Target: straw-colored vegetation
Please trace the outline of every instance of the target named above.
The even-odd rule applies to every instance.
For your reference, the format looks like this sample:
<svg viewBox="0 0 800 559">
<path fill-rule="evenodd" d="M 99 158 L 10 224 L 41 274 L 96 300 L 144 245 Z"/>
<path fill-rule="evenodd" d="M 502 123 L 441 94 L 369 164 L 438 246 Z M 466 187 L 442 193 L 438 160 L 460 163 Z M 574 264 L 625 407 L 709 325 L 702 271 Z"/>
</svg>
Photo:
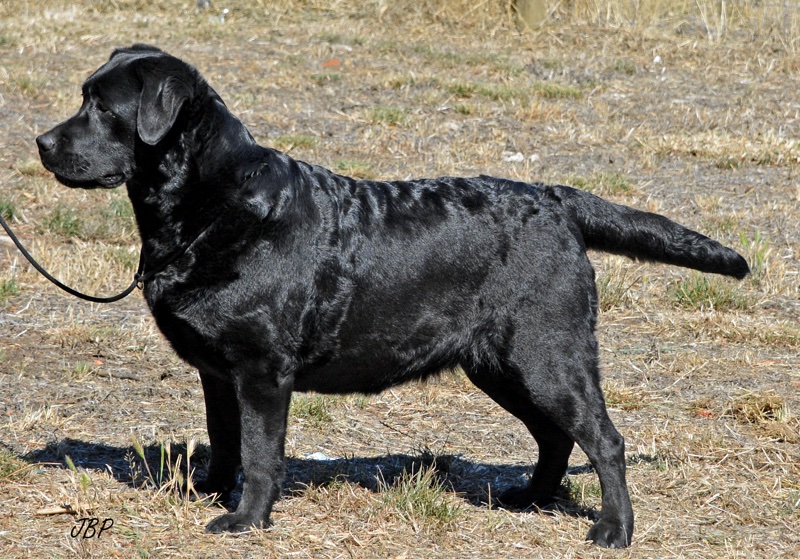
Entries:
<svg viewBox="0 0 800 559">
<path fill-rule="evenodd" d="M 737 0 L 581 0 L 547 1 L 548 17 L 540 27 L 520 33 L 507 0 L 336 0 L 216 1 L 201 11 L 192 0 L 3 1 L 0 5 L 0 210 L 38 258 L 57 276 L 87 292 L 106 294 L 127 286 L 138 259 L 138 236 L 124 190 L 84 192 L 61 187 L 39 166 L 33 138 L 78 109 L 81 81 L 117 47 L 140 41 L 159 45 L 195 64 L 260 141 L 339 172 L 375 179 L 487 173 L 516 179 L 565 182 L 620 202 L 665 214 L 739 249 L 755 271 L 743 283 L 594 253 L 600 299 L 599 335 L 607 405 L 627 444 L 628 477 L 638 525 L 632 548 L 610 554 L 618 557 L 795 558 L 800 544 L 800 219 L 797 39 L 800 35 L 800 8 L 793 2 Z M 209 458 L 201 392 L 196 373 L 176 358 L 155 328 L 138 293 L 112 306 L 88 305 L 60 294 L 27 266 L 6 237 L 0 238 L 0 557 L 28 557 L 609 557 L 609 552 L 589 547 L 582 541 L 601 501 L 597 477 L 580 449 L 573 453 L 556 508 L 543 512 L 509 512 L 491 505 L 493 496 L 523 479 L 537 459 L 535 444 L 522 426 L 469 384 L 459 371 L 372 397 L 295 395 L 287 441 L 287 481 L 271 529 L 238 536 L 206 536 L 202 527 L 221 510 L 193 493 L 191 482 L 201 479 Z M 100 539 L 73 538 L 69 534 L 83 515 L 115 520 Z"/>
</svg>

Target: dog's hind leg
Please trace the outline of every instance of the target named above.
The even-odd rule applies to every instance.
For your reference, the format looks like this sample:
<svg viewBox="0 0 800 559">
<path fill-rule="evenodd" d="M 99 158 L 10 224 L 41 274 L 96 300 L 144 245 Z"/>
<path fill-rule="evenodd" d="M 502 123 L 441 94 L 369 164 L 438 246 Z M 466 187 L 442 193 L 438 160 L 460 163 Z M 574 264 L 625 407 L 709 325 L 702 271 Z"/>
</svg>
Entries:
<svg viewBox="0 0 800 559">
<path fill-rule="evenodd" d="M 532 475 L 527 485 L 521 487 L 511 488 L 499 495 L 499 502 L 509 506 L 519 506 L 534 505 L 541 508 L 554 503 L 555 495 L 567 470 L 569 458 L 575 443 L 553 423 L 543 419 L 538 419 L 533 422 L 528 421 L 526 425 L 536 441 L 539 449 L 539 456 Z"/>
<path fill-rule="evenodd" d="M 603 408 L 601 416 L 575 423 L 574 432 L 578 434 L 577 442 L 587 455 L 597 471 L 602 491 L 602 509 L 600 518 L 588 532 L 587 539 L 603 547 L 618 548 L 630 546 L 634 525 L 634 517 L 625 477 L 624 439 L 615 428 Z"/>
<path fill-rule="evenodd" d="M 608 416 L 599 383 L 595 353 L 594 337 L 561 335 L 552 331 L 534 348 L 532 343 L 524 352 L 524 357 L 517 361 L 516 371 L 525 370 L 521 383 L 532 407 L 544 415 L 585 452 L 597 471 L 602 491 L 602 509 L 600 518 L 590 530 L 587 538 L 604 547 L 618 548 L 630 545 L 634 524 L 633 513 L 625 478 L 624 441 Z"/>
<path fill-rule="evenodd" d="M 514 508 L 525 508 L 532 506 L 542 508 L 553 503 L 555 495 L 568 468 L 568 461 L 574 446 L 573 440 L 543 414 L 533 407 L 530 399 L 525 394 L 528 390 L 522 386 L 515 386 L 516 382 L 498 382 L 488 374 L 479 374 L 475 371 L 467 371 L 468 376 L 478 388 L 482 390 L 501 406 L 522 421 L 536 440 L 539 449 L 537 462 L 532 475 L 527 484 L 523 486 L 510 488 L 499 495 L 497 500 L 501 505 Z"/>
<path fill-rule="evenodd" d="M 207 525 L 206 531 L 215 533 L 227 531 L 236 532 L 248 530 L 253 527 L 268 527 L 272 507 L 280 492 L 284 474 L 284 450 L 288 411 L 293 387 L 293 376 L 270 373 L 268 367 L 249 366 L 246 370 L 234 370 L 234 381 L 240 414 L 241 434 L 241 458 L 244 477 L 242 497 L 235 512 L 217 517 Z"/>
<path fill-rule="evenodd" d="M 514 339 L 508 342 L 501 369 L 490 372 L 473 370 L 468 373 L 475 384 L 526 424 L 540 445 L 540 457 L 529 485 L 500 497 L 514 504 L 523 504 L 527 501 L 546 503 L 553 496 L 564 473 L 573 441 L 586 453 L 597 472 L 602 490 L 602 509 L 600 518 L 589 532 L 587 538 L 604 547 L 624 547 L 630 544 L 634 524 L 633 514 L 625 478 L 624 440 L 612 423 L 607 413 L 599 382 L 596 353 L 596 342 L 591 329 L 591 321 L 569 320 L 577 314 L 563 308 L 560 313 L 518 315 Z"/>
<path fill-rule="evenodd" d="M 231 492 L 236 486 L 238 470 L 241 462 L 240 449 L 240 425 L 239 408 L 233 383 L 201 371 L 200 376 L 203 388 L 206 410 L 207 427 L 211 449 L 211 457 L 205 481 L 197 484 L 197 489 L 207 494 L 217 494 L 221 502 L 228 502 Z"/>
</svg>

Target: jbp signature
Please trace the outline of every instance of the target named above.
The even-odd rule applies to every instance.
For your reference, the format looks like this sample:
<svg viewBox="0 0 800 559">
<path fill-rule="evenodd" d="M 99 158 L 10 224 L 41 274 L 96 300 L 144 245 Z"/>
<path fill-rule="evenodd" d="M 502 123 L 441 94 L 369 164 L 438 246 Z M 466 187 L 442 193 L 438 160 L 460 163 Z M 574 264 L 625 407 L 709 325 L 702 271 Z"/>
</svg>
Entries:
<svg viewBox="0 0 800 559">
<path fill-rule="evenodd" d="M 78 524 L 71 529 L 70 533 L 71 537 L 76 538 L 81 537 L 85 539 L 89 539 L 95 537 L 99 539 L 104 531 L 109 530 L 114 524 L 114 520 L 110 518 L 103 519 L 101 523 L 100 518 L 90 517 L 81 518 L 76 521 Z"/>
</svg>

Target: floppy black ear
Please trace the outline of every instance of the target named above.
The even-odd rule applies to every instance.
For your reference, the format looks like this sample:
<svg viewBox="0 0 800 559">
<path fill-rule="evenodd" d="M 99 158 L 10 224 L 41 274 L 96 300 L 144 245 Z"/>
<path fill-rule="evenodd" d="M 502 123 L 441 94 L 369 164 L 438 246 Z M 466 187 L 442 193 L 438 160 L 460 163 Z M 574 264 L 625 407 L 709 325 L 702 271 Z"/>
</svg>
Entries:
<svg viewBox="0 0 800 559">
<path fill-rule="evenodd" d="M 137 131 L 142 140 L 149 145 L 157 145 L 173 127 L 183 105 L 190 98 L 190 92 L 187 85 L 174 77 L 160 77 L 148 76 L 145 80 L 144 86 L 141 94 L 137 119 Z"/>
</svg>

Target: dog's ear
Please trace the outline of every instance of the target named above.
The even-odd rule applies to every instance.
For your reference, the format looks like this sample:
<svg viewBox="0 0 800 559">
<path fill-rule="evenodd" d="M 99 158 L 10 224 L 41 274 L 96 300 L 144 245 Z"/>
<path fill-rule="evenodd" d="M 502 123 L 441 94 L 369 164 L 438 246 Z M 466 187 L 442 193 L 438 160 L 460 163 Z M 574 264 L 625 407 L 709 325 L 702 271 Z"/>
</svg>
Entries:
<svg viewBox="0 0 800 559">
<path fill-rule="evenodd" d="M 173 77 L 163 77 L 159 79 L 148 77 L 144 82 L 144 86 L 140 98 L 137 120 L 137 131 L 142 140 L 149 145 L 157 145 L 173 127 L 183 105 L 190 97 L 190 89 L 185 83 Z"/>
</svg>

